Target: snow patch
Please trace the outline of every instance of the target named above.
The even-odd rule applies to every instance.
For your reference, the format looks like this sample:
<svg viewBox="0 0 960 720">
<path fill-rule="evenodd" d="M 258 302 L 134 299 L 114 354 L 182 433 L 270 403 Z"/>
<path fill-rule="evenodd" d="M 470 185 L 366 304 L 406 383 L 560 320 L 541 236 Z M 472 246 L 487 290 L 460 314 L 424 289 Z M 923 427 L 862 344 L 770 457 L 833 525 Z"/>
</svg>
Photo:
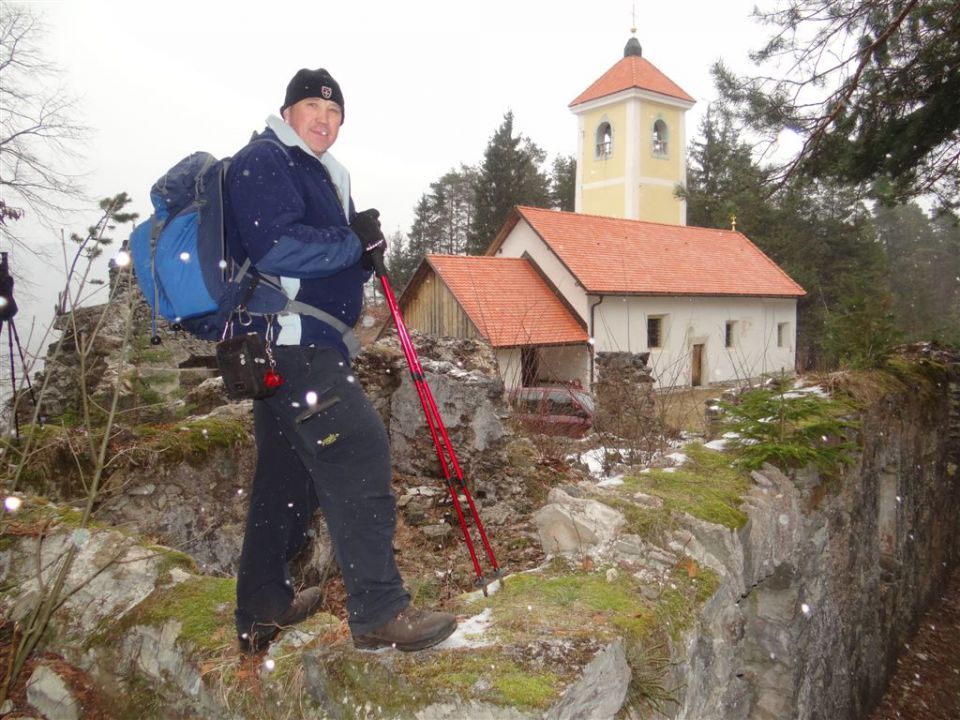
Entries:
<svg viewBox="0 0 960 720">
<path fill-rule="evenodd" d="M 489 646 L 496 642 L 493 638 L 487 637 L 486 632 L 492 623 L 492 608 L 487 608 L 480 613 L 461 621 L 452 635 L 434 647 L 438 649 L 475 648 Z"/>
<path fill-rule="evenodd" d="M 717 451 L 720 451 L 725 449 L 728 443 L 728 440 L 722 438 L 720 439 L 713 440 L 704 444 L 705 448 Z"/>
<path fill-rule="evenodd" d="M 596 487 L 602 487 L 619 486 L 624 484 L 623 475 L 619 475 L 614 477 L 603 479 L 596 483 Z"/>
</svg>

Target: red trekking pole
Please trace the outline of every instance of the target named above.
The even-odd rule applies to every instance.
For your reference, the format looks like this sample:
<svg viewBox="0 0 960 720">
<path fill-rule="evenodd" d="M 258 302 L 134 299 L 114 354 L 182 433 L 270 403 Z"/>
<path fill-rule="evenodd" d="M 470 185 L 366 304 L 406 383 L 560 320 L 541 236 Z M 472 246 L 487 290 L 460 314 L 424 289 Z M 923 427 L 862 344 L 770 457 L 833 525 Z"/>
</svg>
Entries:
<svg viewBox="0 0 960 720">
<path fill-rule="evenodd" d="M 382 249 L 378 248 L 370 253 L 376 274 L 379 279 L 391 313 L 410 372 L 425 414 L 426 423 L 432 437 L 445 481 L 449 490 L 464 538 L 472 560 L 476 576 L 475 584 L 487 595 L 487 587 L 499 578 L 502 583 L 503 573 L 497 562 L 472 496 L 466 484 L 449 437 L 430 389 L 425 379 L 423 370 L 401 315 L 395 296 L 388 280 Z M 465 497 L 471 516 L 493 570 L 487 577 L 483 574 L 460 500 L 460 493 Z"/>
</svg>

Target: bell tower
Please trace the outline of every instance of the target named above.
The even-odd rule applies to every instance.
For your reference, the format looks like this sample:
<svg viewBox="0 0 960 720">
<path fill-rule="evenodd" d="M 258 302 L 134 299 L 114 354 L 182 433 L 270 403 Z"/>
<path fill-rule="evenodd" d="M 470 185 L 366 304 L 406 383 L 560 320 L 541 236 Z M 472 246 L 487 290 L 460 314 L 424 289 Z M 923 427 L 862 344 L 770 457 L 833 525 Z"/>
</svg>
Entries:
<svg viewBox="0 0 960 720">
<path fill-rule="evenodd" d="M 686 203 L 673 195 L 676 185 L 685 185 L 686 165 L 685 113 L 695 104 L 694 99 L 642 56 L 642 47 L 633 34 L 626 44 L 623 58 L 573 100 L 569 106 L 578 119 L 578 137 L 575 209 L 580 213 L 682 225 L 686 224 Z"/>
</svg>

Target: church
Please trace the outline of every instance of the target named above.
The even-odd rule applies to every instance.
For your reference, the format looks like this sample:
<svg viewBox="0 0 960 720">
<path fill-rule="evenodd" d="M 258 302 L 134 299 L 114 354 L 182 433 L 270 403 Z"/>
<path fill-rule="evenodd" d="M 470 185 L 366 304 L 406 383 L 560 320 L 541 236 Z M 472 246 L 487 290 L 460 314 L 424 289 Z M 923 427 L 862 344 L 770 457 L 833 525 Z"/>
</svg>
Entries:
<svg viewBox="0 0 960 720">
<path fill-rule="evenodd" d="M 492 344 L 507 389 L 554 384 L 593 386 L 597 353 L 644 353 L 659 388 L 701 386 L 738 382 L 772 373 L 795 371 L 797 302 L 806 292 L 740 231 L 687 226 L 685 200 L 676 196 L 675 187 L 686 185 L 686 114 L 695 100 L 644 57 L 638 39 L 630 37 L 621 59 L 569 104 L 578 121 L 575 213 L 517 206 L 482 256 L 426 255 L 398 300 L 408 327 L 436 335 L 485 338 Z"/>
</svg>

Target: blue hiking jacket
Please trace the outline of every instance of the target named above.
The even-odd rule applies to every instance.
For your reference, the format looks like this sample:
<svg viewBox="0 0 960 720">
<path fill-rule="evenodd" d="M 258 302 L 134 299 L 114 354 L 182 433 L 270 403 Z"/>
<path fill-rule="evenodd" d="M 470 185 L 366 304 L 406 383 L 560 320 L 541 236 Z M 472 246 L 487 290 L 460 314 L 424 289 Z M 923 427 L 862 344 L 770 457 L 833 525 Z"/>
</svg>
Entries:
<svg viewBox="0 0 960 720">
<path fill-rule="evenodd" d="M 265 274 L 279 276 L 288 296 L 335 316 L 351 328 L 355 325 L 362 308 L 362 287 L 371 274 L 361 267 L 362 243 L 348 226 L 355 213 L 349 193 L 349 174 L 326 152 L 322 162 L 282 120 L 270 117 L 267 129 L 233 156 L 225 180 L 224 205 L 226 239 L 239 262 L 249 257 L 255 267 Z M 350 356 L 338 330 L 309 315 L 292 314 L 276 318 L 270 327 L 273 345 L 311 345 L 336 347 L 347 360 Z M 258 317 L 246 330 L 266 333 L 266 321 Z"/>
</svg>

